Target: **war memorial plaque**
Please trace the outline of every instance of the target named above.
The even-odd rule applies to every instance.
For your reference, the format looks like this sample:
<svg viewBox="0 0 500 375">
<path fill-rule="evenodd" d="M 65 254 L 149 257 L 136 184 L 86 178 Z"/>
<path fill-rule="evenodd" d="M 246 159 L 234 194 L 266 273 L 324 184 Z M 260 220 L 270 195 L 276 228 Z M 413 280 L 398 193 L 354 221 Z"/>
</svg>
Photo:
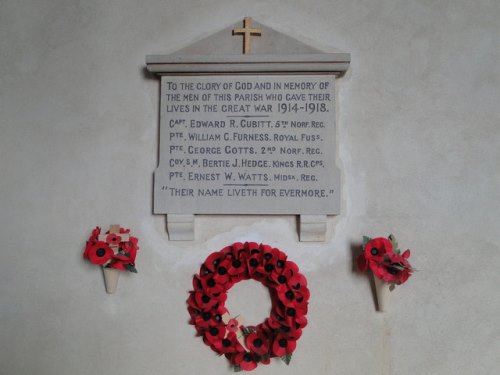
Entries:
<svg viewBox="0 0 500 375">
<path fill-rule="evenodd" d="M 216 76 L 162 77 L 161 137 L 160 164 L 155 176 L 155 211 L 162 212 L 211 214 L 298 214 L 332 214 L 337 212 L 339 199 L 337 175 L 331 171 L 335 170 L 334 137 L 334 124 L 333 77 L 325 75 L 312 76 L 288 75 L 283 76 L 254 75 L 250 76 Z"/>
<path fill-rule="evenodd" d="M 222 31 L 176 54 L 163 56 L 154 55 L 147 58 L 148 70 L 161 75 L 160 136 L 159 164 L 154 178 L 154 213 L 168 215 L 167 221 L 192 231 L 193 214 L 294 214 L 306 218 L 304 225 L 326 222 L 326 215 L 338 213 L 340 208 L 340 173 L 335 164 L 336 147 L 335 132 L 335 78 L 348 68 L 349 56 L 342 53 L 330 54 L 322 53 L 271 29 L 262 27 L 262 37 L 256 38 L 250 55 L 246 36 L 243 53 L 241 55 L 241 39 L 235 43 L 234 28 Z M 279 51 L 287 47 L 299 53 L 291 55 Z M 180 234 L 178 239 L 191 239 L 194 234 Z M 219 42 L 227 49 L 215 54 Z M 170 239 L 175 230 L 169 226 Z M 231 43 L 222 43 L 228 37 Z"/>
</svg>

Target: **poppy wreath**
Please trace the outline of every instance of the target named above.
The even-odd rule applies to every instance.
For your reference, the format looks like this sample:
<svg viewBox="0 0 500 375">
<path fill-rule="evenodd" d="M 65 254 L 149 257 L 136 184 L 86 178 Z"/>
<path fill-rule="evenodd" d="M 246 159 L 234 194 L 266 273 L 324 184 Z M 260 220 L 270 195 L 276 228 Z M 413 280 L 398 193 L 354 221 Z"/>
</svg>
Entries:
<svg viewBox="0 0 500 375">
<path fill-rule="evenodd" d="M 394 235 L 390 234 L 387 238 L 379 237 L 377 238 L 363 237 L 363 253 L 358 257 L 357 261 L 359 269 L 364 272 L 370 269 L 377 278 L 391 284 L 391 291 L 397 285 L 401 285 L 407 281 L 414 271 L 408 260 L 410 256 L 410 250 L 405 250 L 402 254 Z"/>
<path fill-rule="evenodd" d="M 220 355 L 224 355 L 232 365 L 235 371 L 252 370 L 259 364 L 269 364 L 271 358 L 279 357 L 288 365 L 307 321 L 306 317 L 310 293 L 307 287 L 307 280 L 294 262 L 287 260 L 287 255 L 278 249 L 267 245 L 248 242 L 246 243 L 235 243 L 209 255 L 200 268 L 200 273 L 193 276 L 193 290 L 189 292 L 189 297 L 187 301 L 188 311 L 191 317 L 190 324 L 194 325 L 198 336 L 202 337 L 205 344 Z M 237 317 L 232 319 L 225 305 L 228 291 L 236 282 L 252 279 L 260 282 L 269 289 L 272 303 L 270 315 L 265 321 L 255 326 L 242 326 Z"/>
</svg>

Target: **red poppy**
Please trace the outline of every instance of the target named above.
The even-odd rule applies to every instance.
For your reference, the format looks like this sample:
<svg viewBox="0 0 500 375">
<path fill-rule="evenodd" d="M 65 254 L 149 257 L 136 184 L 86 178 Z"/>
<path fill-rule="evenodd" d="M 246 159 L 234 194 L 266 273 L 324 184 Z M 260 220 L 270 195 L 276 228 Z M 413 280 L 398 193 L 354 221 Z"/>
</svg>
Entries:
<svg viewBox="0 0 500 375">
<path fill-rule="evenodd" d="M 84 259 L 88 258 L 88 254 L 90 250 L 97 240 L 99 235 L 101 231 L 100 227 L 97 227 L 93 229 L 91 234 L 89 238 L 86 243 L 86 245 L 83 256 Z"/>
<path fill-rule="evenodd" d="M 216 268 L 219 264 L 224 258 L 225 254 L 221 252 L 215 252 L 211 254 L 210 254 L 204 263 L 204 266 L 210 271 L 214 273 Z"/>
<path fill-rule="evenodd" d="M 261 253 L 261 246 L 258 244 L 254 242 L 246 242 L 245 245 L 248 251 L 251 255 L 254 254 Z"/>
<path fill-rule="evenodd" d="M 283 284 L 288 283 L 291 278 L 295 275 L 299 274 L 299 270 L 297 265 L 293 262 L 289 261 L 286 261 L 284 267 L 279 271 L 281 272 L 275 272 L 271 273 L 270 277 L 272 281 L 279 285 L 279 284 Z"/>
<path fill-rule="evenodd" d="M 261 355 L 267 354 L 269 351 L 269 343 L 267 338 L 262 333 L 252 332 L 246 337 L 245 342 L 246 345 L 250 351 L 255 353 Z"/>
<path fill-rule="evenodd" d="M 264 324 L 271 329 L 269 330 L 272 331 L 273 331 L 280 328 L 282 325 L 280 322 L 277 318 L 277 314 L 275 311 L 271 311 L 271 316 L 267 318 Z"/>
<path fill-rule="evenodd" d="M 240 353 L 245 351 L 245 350 L 238 341 L 235 334 L 231 332 L 229 332 L 226 337 L 219 341 L 214 342 L 212 346 L 214 350 L 221 354 L 236 353 Z"/>
<path fill-rule="evenodd" d="M 129 264 L 129 262 L 125 262 L 117 260 L 115 261 L 114 261 L 108 266 L 111 268 L 117 269 L 123 271 L 125 271 L 129 269 L 125 267 L 125 264 Z"/>
<path fill-rule="evenodd" d="M 309 292 L 307 286 L 307 280 L 303 275 L 299 273 L 295 273 L 294 275 L 290 277 L 287 281 L 287 285 L 292 289 L 300 293 L 305 294 L 307 291 L 307 295 Z"/>
<path fill-rule="evenodd" d="M 106 242 L 111 245 L 119 245 L 121 241 L 121 236 L 117 234 L 111 233 L 106 236 Z"/>
<path fill-rule="evenodd" d="M 242 249 L 243 250 L 232 251 L 230 259 L 229 257 L 230 265 L 228 271 L 229 275 L 237 279 L 241 280 L 247 277 L 247 254 L 246 250 Z"/>
<path fill-rule="evenodd" d="M 282 325 L 287 326 L 295 330 L 295 323 L 297 319 L 307 314 L 307 305 L 301 305 L 295 304 L 297 305 L 288 306 L 284 305 L 281 307 L 277 307 L 278 312 L 277 316 L 279 317 L 278 320 L 279 322 L 281 320 Z"/>
<path fill-rule="evenodd" d="M 217 295 L 223 292 L 225 290 L 224 289 L 214 278 L 212 273 L 210 276 L 211 277 L 199 278 L 200 284 L 200 289 L 204 290 L 206 294 L 210 296 Z"/>
<path fill-rule="evenodd" d="M 230 332 L 236 333 L 237 332 L 239 327 L 239 323 L 236 319 L 232 318 L 233 319 L 230 319 L 226 325 L 227 330 Z"/>
<path fill-rule="evenodd" d="M 231 263 L 230 259 L 224 259 L 219 261 L 215 269 L 214 270 L 213 278 L 216 283 L 223 285 L 229 282 L 230 280 L 230 276 L 231 276 L 228 272 L 229 268 L 231 267 Z"/>
<path fill-rule="evenodd" d="M 137 251 L 139 248 L 137 245 L 138 239 L 134 237 L 129 237 L 129 241 L 121 243 L 121 248 L 124 253 L 128 254 L 129 257 L 132 263 L 135 262 Z"/>
<path fill-rule="evenodd" d="M 211 309 L 207 311 L 195 310 L 196 312 L 193 317 L 194 324 L 198 327 L 208 328 L 210 326 L 216 325 L 220 325 L 222 321 L 222 315 L 228 310 L 224 307 L 219 305 L 216 309 Z"/>
<path fill-rule="evenodd" d="M 248 272 L 251 276 L 258 272 L 262 273 L 263 270 L 262 265 L 262 256 L 260 252 L 261 251 L 254 251 L 254 254 L 250 253 L 247 259 Z"/>
<path fill-rule="evenodd" d="M 225 301 L 227 297 L 226 293 L 222 293 L 218 296 L 209 296 L 202 291 L 196 291 L 194 292 L 190 292 L 190 297 L 188 300 L 188 304 L 193 307 L 205 311 L 207 311 L 214 307 L 217 303 Z"/>
<path fill-rule="evenodd" d="M 205 264 L 202 264 L 200 268 L 199 276 L 202 278 L 209 277 L 209 275 L 213 274 L 213 271 L 210 271 Z"/>
<path fill-rule="evenodd" d="M 271 356 L 269 355 L 264 355 L 260 357 L 260 363 L 265 364 L 270 364 L 271 360 Z"/>
<path fill-rule="evenodd" d="M 309 289 L 304 286 L 300 286 L 296 289 L 292 287 L 292 288 L 285 286 L 281 286 L 277 288 L 277 295 L 279 299 L 285 306 L 290 307 L 298 307 L 302 310 L 306 308 L 310 296 Z"/>
<path fill-rule="evenodd" d="M 107 243 L 101 241 L 97 241 L 92 245 L 88 251 L 88 257 L 91 262 L 95 264 L 102 265 L 108 262 L 113 257 L 114 253 Z"/>
<path fill-rule="evenodd" d="M 409 258 L 410 254 L 410 250 L 406 250 L 403 254 L 393 254 L 390 258 L 391 267 L 396 268 L 399 272 L 399 278 L 397 282 L 398 284 L 402 284 L 407 281 L 413 271 L 411 266 L 407 259 Z"/>
<path fill-rule="evenodd" d="M 400 281 L 403 277 L 402 270 L 396 267 L 390 262 L 379 263 L 375 262 L 370 262 L 370 268 L 376 277 L 387 282 L 392 283 L 400 283 Z"/>
<path fill-rule="evenodd" d="M 364 253 L 365 257 L 367 261 L 375 261 L 380 262 L 384 261 L 384 257 L 387 255 L 393 255 L 393 250 L 392 243 L 387 239 L 382 237 L 378 237 L 367 242 Z"/>
<path fill-rule="evenodd" d="M 222 341 L 226 335 L 226 330 L 224 326 L 223 325 L 219 325 L 217 326 L 212 326 L 210 327 L 205 331 L 204 338 L 207 342 L 211 345 L 219 341 Z"/>
<path fill-rule="evenodd" d="M 123 262 L 130 263 L 132 263 L 130 257 L 126 255 L 118 253 L 113 255 L 113 259 Z"/>
<path fill-rule="evenodd" d="M 274 248 L 273 250 L 272 248 L 272 257 L 271 261 L 273 264 L 275 268 L 275 272 L 279 274 L 281 274 L 285 269 L 286 262 L 287 258 L 287 255 L 279 250 L 279 249 Z"/>
<path fill-rule="evenodd" d="M 239 259 L 247 255 L 248 251 L 248 249 L 244 244 L 240 243 L 234 243 L 231 247 L 230 245 L 231 250 L 231 254 L 232 253 L 234 257 Z"/>
<path fill-rule="evenodd" d="M 257 367 L 257 362 L 255 356 L 248 352 L 243 352 L 245 353 L 239 353 L 235 355 L 232 359 L 233 363 L 238 366 L 243 370 L 247 371 L 251 371 Z"/>
<path fill-rule="evenodd" d="M 307 325 L 308 321 L 307 320 L 306 315 L 299 315 L 301 316 L 297 316 L 295 320 L 295 329 L 297 330 L 303 328 Z"/>
<path fill-rule="evenodd" d="M 412 268 L 408 260 L 411 251 L 407 250 L 402 254 L 386 253 L 382 261 L 378 261 L 372 260 L 368 261 L 368 265 L 372 271 L 375 277 L 390 283 L 402 284 L 407 281 L 411 274 Z"/>
<path fill-rule="evenodd" d="M 99 227 L 97 227 L 93 229 L 91 235 L 89 239 L 89 241 L 97 241 L 98 237 L 99 236 L 101 232 L 101 228 Z"/>
<path fill-rule="evenodd" d="M 90 241 L 88 241 L 87 240 L 86 245 L 83 255 L 83 259 L 84 259 L 88 258 L 88 254 L 94 243 Z"/>
<path fill-rule="evenodd" d="M 296 347 L 296 339 L 293 335 L 278 333 L 274 339 L 272 347 L 272 351 L 274 355 L 280 357 L 293 352 Z"/>
<path fill-rule="evenodd" d="M 357 259 L 357 264 L 360 271 L 365 272 L 368 268 L 368 263 L 367 259 L 366 259 L 364 254 L 361 254 Z"/>
</svg>

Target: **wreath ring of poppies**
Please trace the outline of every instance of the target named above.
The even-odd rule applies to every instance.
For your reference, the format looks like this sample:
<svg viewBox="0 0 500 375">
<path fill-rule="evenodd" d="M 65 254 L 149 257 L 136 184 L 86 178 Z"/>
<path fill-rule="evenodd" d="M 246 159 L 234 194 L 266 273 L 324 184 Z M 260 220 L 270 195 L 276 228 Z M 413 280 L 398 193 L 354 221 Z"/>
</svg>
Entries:
<svg viewBox="0 0 500 375">
<path fill-rule="evenodd" d="M 288 260 L 285 253 L 268 245 L 246 242 L 248 243 L 235 243 L 209 255 L 200 268 L 200 272 L 193 277 L 193 290 L 189 292 L 188 311 L 191 317 L 190 324 L 194 325 L 198 336 L 202 337 L 205 344 L 218 354 L 226 357 L 236 371 L 245 370 L 253 370 L 259 364 L 269 364 L 271 358 L 279 357 L 288 365 L 303 329 L 307 324 L 306 316 L 310 294 L 305 276 L 300 273 L 297 264 Z M 225 305 L 229 289 L 236 283 L 250 279 L 258 281 L 269 289 L 272 305 L 269 317 L 257 325 L 243 325 L 242 319 L 231 316 Z"/>
</svg>

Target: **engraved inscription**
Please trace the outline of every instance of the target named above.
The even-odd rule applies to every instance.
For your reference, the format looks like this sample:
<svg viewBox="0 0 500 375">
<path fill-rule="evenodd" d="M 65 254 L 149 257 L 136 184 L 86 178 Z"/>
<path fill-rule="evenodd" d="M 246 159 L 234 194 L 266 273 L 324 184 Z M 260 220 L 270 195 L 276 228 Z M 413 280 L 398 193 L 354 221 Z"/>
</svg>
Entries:
<svg viewBox="0 0 500 375">
<path fill-rule="evenodd" d="M 160 155 L 159 166 L 155 173 L 155 213 L 239 213 L 243 214 L 260 213 L 276 214 L 315 213 L 322 214 L 335 213 L 339 203 L 339 173 L 335 165 L 335 122 L 334 77 L 330 75 L 243 75 L 239 76 L 163 76 L 161 88 Z"/>
</svg>

